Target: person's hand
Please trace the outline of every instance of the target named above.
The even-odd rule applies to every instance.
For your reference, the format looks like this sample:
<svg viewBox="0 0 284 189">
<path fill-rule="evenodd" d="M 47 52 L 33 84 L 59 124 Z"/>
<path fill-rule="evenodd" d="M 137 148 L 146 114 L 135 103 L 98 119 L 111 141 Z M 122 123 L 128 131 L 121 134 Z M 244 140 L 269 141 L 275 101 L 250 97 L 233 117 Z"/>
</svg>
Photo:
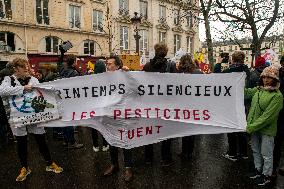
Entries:
<svg viewBox="0 0 284 189">
<path fill-rule="evenodd" d="M 220 55 L 217 59 L 217 63 L 216 61 L 217 64 L 221 64 L 223 60 L 223 57 L 222 59 Z"/>
<path fill-rule="evenodd" d="M 30 85 L 25 85 L 24 88 L 25 91 L 31 91 L 32 90 L 32 86 Z"/>
<path fill-rule="evenodd" d="M 124 71 L 129 71 L 130 70 L 127 66 L 123 66 L 122 69 Z"/>
</svg>

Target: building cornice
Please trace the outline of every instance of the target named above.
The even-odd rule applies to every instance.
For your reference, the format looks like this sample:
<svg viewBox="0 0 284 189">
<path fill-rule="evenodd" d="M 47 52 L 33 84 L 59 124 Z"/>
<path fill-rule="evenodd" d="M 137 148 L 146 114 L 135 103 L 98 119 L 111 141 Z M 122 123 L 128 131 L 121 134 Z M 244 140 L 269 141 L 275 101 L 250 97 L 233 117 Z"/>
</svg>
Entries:
<svg viewBox="0 0 284 189">
<path fill-rule="evenodd" d="M 81 30 L 75 30 L 63 28 L 48 26 L 49 25 L 44 26 L 46 25 L 27 24 L 19 23 L 16 22 L 0 21 L 0 24 L 10 25 L 11 26 L 26 27 L 35 29 L 48 30 L 64 32 L 76 33 L 85 34 L 94 35 L 99 36 L 106 37 L 109 36 L 105 33 L 94 32 Z"/>
<path fill-rule="evenodd" d="M 182 9 L 189 10 L 193 10 L 200 11 L 199 7 L 192 4 L 186 3 L 181 0 L 158 0 L 162 3 L 169 3 L 177 6 L 181 6 Z"/>
<path fill-rule="evenodd" d="M 141 25 L 143 27 L 147 27 L 152 28 L 153 26 L 153 24 L 149 21 L 146 19 L 142 18 L 140 26 Z"/>
<path fill-rule="evenodd" d="M 184 28 L 183 30 L 182 25 L 177 25 L 171 29 L 173 30 L 171 31 L 182 33 L 184 32 Z"/>
</svg>

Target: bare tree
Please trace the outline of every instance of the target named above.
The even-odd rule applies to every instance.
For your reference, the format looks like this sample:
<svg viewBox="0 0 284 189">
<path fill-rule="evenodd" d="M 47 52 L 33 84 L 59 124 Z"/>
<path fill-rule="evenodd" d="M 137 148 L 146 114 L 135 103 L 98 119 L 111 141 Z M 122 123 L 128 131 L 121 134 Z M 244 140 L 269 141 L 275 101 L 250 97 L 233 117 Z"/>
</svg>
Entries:
<svg viewBox="0 0 284 189">
<path fill-rule="evenodd" d="M 208 57 L 209 63 L 212 69 L 213 69 L 214 65 L 213 47 L 212 37 L 211 35 L 210 20 L 210 14 L 213 3 L 213 0 L 200 0 L 200 3 L 201 7 L 200 7 L 203 18 L 203 19 L 205 26 L 206 40 L 208 51 Z"/>
<path fill-rule="evenodd" d="M 261 45 L 265 38 L 269 33 L 269 31 L 275 23 L 279 23 L 283 21 L 284 4 L 282 0 L 240 0 L 236 1 L 228 0 L 216 0 L 216 2 L 218 9 L 215 10 L 215 14 L 220 21 L 224 23 L 229 27 L 225 28 L 233 33 L 239 31 L 245 33 L 243 34 L 251 33 L 252 41 L 251 45 L 252 55 L 252 59 L 260 55 L 261 51 Z"/>
</svg>

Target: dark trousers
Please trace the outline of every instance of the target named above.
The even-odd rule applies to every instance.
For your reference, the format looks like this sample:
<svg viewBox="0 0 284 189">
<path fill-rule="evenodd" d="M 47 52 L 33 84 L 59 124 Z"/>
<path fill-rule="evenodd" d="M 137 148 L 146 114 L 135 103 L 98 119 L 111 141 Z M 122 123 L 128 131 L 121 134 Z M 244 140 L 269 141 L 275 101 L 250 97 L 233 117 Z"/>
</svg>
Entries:
<svg viewBox="0 0 284 189">
<path fill-rule="evenodd" d="M 172 141 L 173 140 L 170 139 L 162 141 L 161 154 L 163 162 L 164 161 L 172 161 L 171 147 L 171 143 Z M 148 161 L 153 161 L 153 144 L 152 144 L 145 146 L 145 160 Z"/>
<path fill-rule="evenodd" d="M 281 156 L 281 152 L 282 146 L 284 139 L 284 134 L 279 132 L 278 132 L 275 138 L 274 139 L 274 143 L 275 147 L 274 145 L 273 158 L 273 170 L 275 173 L 279 167 Z"/>
<path fill-rule="evenodd" d="M 194 148 L 195 136 L 185 136 L 187 137 L 183 137 L 182 140 L 182 154 L 187 156 L 191 156 L 193 152 Z"/>
<path fill-rule="evenodd" d="M 46 165 L 51 165 L 52 162 L 51 157 L 45 138 L 45 134 L 34 134 L 34 136 L 38 146 L 40 152 L 46 162 Z M 16 136 L 17 141 L 18 153 L 18 154 L 21 164 L 22 167 L 26 167 L 28 166 L 27 161 L 27 154 L 28 156 L 27 147 L 27 136 Z"/>
<path fill-rule="evenodd" d="M 228 133 L 227 135 L 228 139 L 229 149 L 228 154 L 232 156 L 242 155 L 247 156 L 247 136 L 245 132 L 239 132 L 237 133 Z"/>
<path fill-rule="evenodd" d="M 93 129 L 92 130 L 92 134 L 93 146 L 95 147 L 99 147 L 98 140 L 98 136 L 99 134 L 97 130 Z M 103 136 L 102 135 L 103 141 L 103 146 L 107 146 L 108 144 L 106 140 L 105 140 Z"/>
<path fill-rule="evenodd" d="M 69 126 L 67 127 L 63 127 L 62 129 L 64 140 L 66 143 L 74 144 L 75 142 L 74 131 L 74 127 Z"/>
<path fill-rule="evenodd" d="M 133 167 L 132 156 L 132 151 L 129 149 L 123 149 L 124 162 L 124 166 L 127 167 Z M 118 148 L 113 146 L 110 146 L 110 152 L 112 166 L 113 165 L 118 167 L 119 166 L 118 159 Z"/>
</svg>

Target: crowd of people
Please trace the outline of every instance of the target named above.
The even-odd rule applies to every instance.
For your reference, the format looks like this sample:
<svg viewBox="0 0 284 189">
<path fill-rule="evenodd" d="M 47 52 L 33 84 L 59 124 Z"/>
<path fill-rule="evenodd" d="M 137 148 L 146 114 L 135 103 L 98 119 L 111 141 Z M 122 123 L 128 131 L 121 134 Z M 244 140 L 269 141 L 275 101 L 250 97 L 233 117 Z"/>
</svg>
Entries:
<svg viewBox="0 0 284 189">
<path fill-rule="evenodd" d="M 257 58 L 255 62 L 255 67 L 250 69 L 244 64 L 245 56 L 243 52 L 237 51 L 233 53 L 229 68 L 222 71 L 221 66 L 222 58 L 220 58 L 214 68 L 215 73 L 245 72 L 247 76 L 246 81 L 244 106 L 246 107 L 247 121 L 247 125 L 246 132 L 231 133 L 227 134 L 228 142 L 228 151 L 222 156 L 230 161 L 235 161 L 248 158 L 248 144 L 250 139 L 251 147 L 253 154 L 255 169 L 249 177 L 255 180 L 257 185 L 267 185 L 276 178 L 278 173 L 284 175 L 284 167 L 280 168 L 281 149 L 284 138 L 284 115 L 283 105 L 284 83 L 284 55 L 281 59 L 280 64 L 269 66 L 265 65 L 265 60 L 261 57 Z M 51 81 L 57 79 L 75 77 L 82 75 L 76 68 L 76 56 L 68 54 L 64 61 L 66 51 L 60 47 L 61 54 L 57 66 L 57 72 L 48 71 L 44 74 L 40 72 L 36 73 L 31 69 L 27 60 L 17 58 L 7 64 L 6 68 L 0 72 L 1 81 L 0 92 L 1 123 L 0 130 L 0 134 L 9 137 L 17 142 L 18 155 L 21 165 L 20 174 L 16 177 L 16 181 L 24 181 L 31 172 L 27 160 L 27 137 L 28 133 L 33 134 L 38 145 L 39 150 L 46 162 L 46 171 L 51 171 L 55 173 L 60 173 L 64 170 L 55 163 L 50 154 L 48 146 L 45 139 L 45 129 L 32 125 L 19 127 L 9 124 L 10 114 L 10 109 L 8 101 L 9 97 L 15 95 L 21 95 L 32 90 L 33 86 L 41 82 Z M 168 51 L 166 44 L 156 44 L 154 48 L 155 50 L 155 56 L 144 66 L 142 71 L 149 72 L 190 74 L 203 74 L 195 62 L 190 54 L 185 54 L 176 62 L 171 61 L 166 58 Z M 127 67 L 123 66 L 122 62 L 117 55 L 112 55 L 105 60 L 98 60 L 95 64 L 94 70 L 85 72 L 88 74 L 96 74 L 106 72 L 113 72 L 117 70 L 130 71 Z M 55 138 L 63 138 L 63 144 L 66 148 L 75 149 L 80 149 L 85 145 L 80 143 L 74 138 L 75 128 L 70 126 L 62 128 L 54 128 L 53 133 Z M 110 157 L 111 161 L 110 165 L 103 173 L 104 176 L 110 176 L 116 173 L 119 169 L 118 156 L 119 148 L 110 145 L 103 139 L 102 151 L 110 151 Z M 195 136 L 182 137 L 182 150 L 179 156 L 185 160 L 190 161 L 194 148 Z M 133 178 L 133 171 L 132 150 L 127 149 L 123 149 L 124 165 L 125 169 L 124 176 L 125 181 L 131 181 Z M 162 166 L 169 166 L 173 164 L 171 148 L 172 139 L 162 141 L 161 149 Z M 151 165 L 153 162 L 153 144 L 145 145 L 145 163 Z M 92 130 L 92 135 L 94 152 L 100 151 L 98 140 L 99 134 L 96 130 Z"/>
</svg>

